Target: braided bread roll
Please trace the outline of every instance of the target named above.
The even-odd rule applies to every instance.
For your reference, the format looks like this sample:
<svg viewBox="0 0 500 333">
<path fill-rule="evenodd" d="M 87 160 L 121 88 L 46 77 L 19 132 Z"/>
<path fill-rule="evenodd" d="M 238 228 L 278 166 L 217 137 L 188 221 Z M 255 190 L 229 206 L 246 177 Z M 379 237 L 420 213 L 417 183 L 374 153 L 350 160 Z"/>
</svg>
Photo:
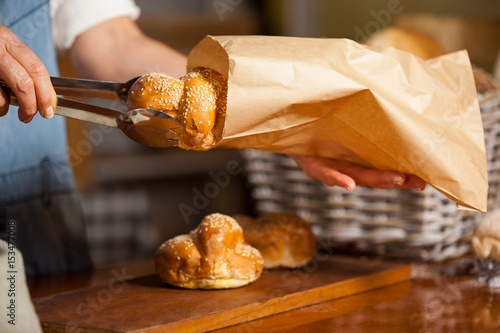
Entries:
<svg viewBox="0 0 500 333">
<path fill-rule="evenodd" d="M 187 234 L 177 236 L 166 241 L 157 250 L 155 256 L 155 265 L 156 271 L 163 281 L 174 286 L 190 289 L 224 289 L 241 287 L 255 281 L 260 277 L 263 270 L 263 258 L 258 250 L 245 243 L 242 229 L 234 219 L 226 215 L 215 213 L 206 216 L 197 227 Z"/>
<path fill-rule="evenodd" d="M 203 67 L 198 67 L 179 79 L 160 73 L 147 73 L 138 78 L 129 91 L 126 105 L 129 110 L 137 108 L 148 108 L 164 112 L 176 118 L 181 125 L 178 147 L 188 150 L 210 150 L 222 137 L 222 133 L 225 121 L 227 93 L 227 81 L 224 76 L 212 69 Z"/>
</svg>

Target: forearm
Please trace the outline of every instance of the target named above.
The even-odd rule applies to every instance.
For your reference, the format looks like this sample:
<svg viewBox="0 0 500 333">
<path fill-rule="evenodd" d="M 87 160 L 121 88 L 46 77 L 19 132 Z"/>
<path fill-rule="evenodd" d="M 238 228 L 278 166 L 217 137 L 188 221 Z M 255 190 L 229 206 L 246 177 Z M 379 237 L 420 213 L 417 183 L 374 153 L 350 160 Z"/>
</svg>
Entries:
<svg viewBox="0 0 500 333">
<path fill-rule="evenodd" d="M 97 79 L 123 81 L 150 72 L 161 72 L 176 77 L 184 76 L 186 69 L 186 56 L 164 44 L 145 36 L 130 18 L 116 18 L 93 27 L 78 37 L 75 41 L 69 53 L 72 64 L 82 77 Z"/>
</svg>

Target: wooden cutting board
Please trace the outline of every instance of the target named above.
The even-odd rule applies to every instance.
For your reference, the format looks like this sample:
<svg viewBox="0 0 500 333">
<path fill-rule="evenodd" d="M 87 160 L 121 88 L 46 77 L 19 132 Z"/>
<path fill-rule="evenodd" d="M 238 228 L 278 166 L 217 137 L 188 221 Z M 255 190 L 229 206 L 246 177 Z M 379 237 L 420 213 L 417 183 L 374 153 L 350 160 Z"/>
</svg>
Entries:
<svg viewBox="0 0 500 333">
<path fill-rule="evenodd" d="M 348 257 L 326 256 L 315 260 L 304 268 L 292 270 L 266 270 L 259 280 L 250 285 L 238 289 L 222 290 L 187 290 L 170 287 L 162 283 L 157 275 L 153 275 L 121 280 L 119 271 L 106 282 L 100 285 L 69 292 L 65 292 L 34 300 L 35 307 L 45 332 L 196 332 L 208 331 L 261 318 L 305 306 L 356 294 L 405 281 L 410 279 L 410 265 L 386 263 Z"/>
</svg>

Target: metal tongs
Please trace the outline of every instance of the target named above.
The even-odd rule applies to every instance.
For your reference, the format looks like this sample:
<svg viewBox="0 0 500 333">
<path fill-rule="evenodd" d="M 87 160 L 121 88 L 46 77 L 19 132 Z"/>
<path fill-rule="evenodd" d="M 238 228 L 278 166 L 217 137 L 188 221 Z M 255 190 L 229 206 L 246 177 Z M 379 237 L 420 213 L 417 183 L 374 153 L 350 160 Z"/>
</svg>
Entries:
<svg viewBox="0 0 500 333">
<path fill-rule="evenodd" d="M 177 145 L 180 125 L 175 118 L 161 111 L 144 108 L 122 111 L 86 103 L 58 96 L 58 104 L 54 114 L 120 129 L 131 139 L 143 145 L 154 147 L 171 147 Z M 98 98 L 122 102 L 126 101 L 129 90 L 137 78 L 132 79 L 125 83 L 58 77 L 51 77 L 51 81 L 58 95 L 82 98 Z M 6 93 L 10 105 L 18 105 L 18 101 L 11 89 L 0 79 L 0 88 Z"/>
</svg>

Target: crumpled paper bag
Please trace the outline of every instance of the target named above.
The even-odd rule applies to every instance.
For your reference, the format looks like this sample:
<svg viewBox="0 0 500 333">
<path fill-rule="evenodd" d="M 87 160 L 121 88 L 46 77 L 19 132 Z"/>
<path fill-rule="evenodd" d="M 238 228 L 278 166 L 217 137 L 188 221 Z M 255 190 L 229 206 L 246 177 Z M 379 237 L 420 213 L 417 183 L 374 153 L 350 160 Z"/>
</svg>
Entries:
<svg viewBox="0 0 500 333">
<path fill-rule="evenodd" d="M 341 159 L 383 170 L 395 170 L 418 176 L 456 202 L 460 208 L 482 211 L 486 211 L 488 182 L 483 127 L 470 61 L 465 50 L 428 60 L 423 60 L 409 53 L 390 48 L 381 50 L 372 49 L 347 39 L 329 39 L 259 36 L 207 36 L 191 51 L 188 61 L 188 71 L 199 65 L 212 68 L 228 77 L 227 113 L 223 137 L 215 147 L 224 148 L 255 149 L 287 154 L 296 154 Z"/>
</svg>

